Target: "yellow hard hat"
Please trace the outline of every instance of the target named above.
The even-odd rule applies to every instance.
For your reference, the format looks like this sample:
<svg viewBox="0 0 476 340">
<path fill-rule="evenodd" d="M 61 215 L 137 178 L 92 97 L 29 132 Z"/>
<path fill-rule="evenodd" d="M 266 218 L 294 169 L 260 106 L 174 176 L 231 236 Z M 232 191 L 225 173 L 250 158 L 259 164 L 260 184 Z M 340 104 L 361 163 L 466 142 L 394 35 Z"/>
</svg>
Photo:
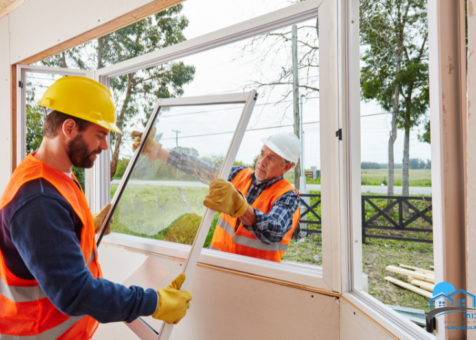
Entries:
<svg viewBox="0 0 476 340">
<path fill-rule="evenodd" d="M 93 123 L 117 133 L 122 133 L 115 123 L 115 109 L 110 90 L 102 84 L 86 77 L 76 76 L 68 76 L 57 80 L 47 89 L 42 98 L 37 104 L 53 110 L 61 112 Z"/>
</svg>

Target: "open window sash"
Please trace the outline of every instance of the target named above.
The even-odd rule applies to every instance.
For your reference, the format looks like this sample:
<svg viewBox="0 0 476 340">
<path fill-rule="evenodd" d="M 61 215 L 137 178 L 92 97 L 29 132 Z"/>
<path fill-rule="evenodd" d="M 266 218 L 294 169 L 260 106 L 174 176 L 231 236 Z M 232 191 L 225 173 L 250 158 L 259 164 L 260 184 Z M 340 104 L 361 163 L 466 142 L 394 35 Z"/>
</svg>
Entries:
<svg viewBox="0 0 476 340">
<path fill-rule="evenodd" d="M 189 106 L 197 106 L 227 104 L 243 104 L 242 111 L 232 138 L 222 166 L 219 172 L 218 178 L 227 180 L 239 149 L 253 110 L 258 93 L 254 90 L 249 92 L 219 95 L 182 98 L 159 99 L 153 111 L 143 134 L 139 148 L 135 151 L 113 198 L 111 208 L 104 220 L 102 228 L 97 241 L 98 247 L 104 235 L 106 224 L 107 226 L 117 207 L 135 167 L 140 163 L 139 158 L 150 134 L 153 126 L 159 116 L 160 108 L 167 108 Z M 186 262 L 183 271 L 186 276 L 186 279 L 182 286 L 182 290 L 186 290 L 190 283 L 199 257 L 214 217 L 215 211 L 207 208 L 202 219 L 197 232 Z M 157 339 L 164 340 L 168 339 L 173 329 L 173 325 L 164 323 L 160 331 L 156 330 L 139 317 L 134 322 L 125 324 L 140 338 L 144 340 L 153 339 Z"/>
</svg>

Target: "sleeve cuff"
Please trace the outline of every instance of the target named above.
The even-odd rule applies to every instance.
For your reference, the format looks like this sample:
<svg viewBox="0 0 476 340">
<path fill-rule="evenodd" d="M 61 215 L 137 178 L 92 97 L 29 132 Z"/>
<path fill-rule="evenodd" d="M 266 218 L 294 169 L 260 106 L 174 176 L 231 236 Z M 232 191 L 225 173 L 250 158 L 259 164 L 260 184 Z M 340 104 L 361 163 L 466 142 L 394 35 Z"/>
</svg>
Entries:
<svg viewBox="0 0 476 340">
<path fill-rule="evenodd" d="M 141 316 L 149 316 L 155 313 L 156 310 L 158 305 L 158 295 L 156 291 L 150 288 L 145 291 L 145 301 L 143 309 Z"/>
</svg>

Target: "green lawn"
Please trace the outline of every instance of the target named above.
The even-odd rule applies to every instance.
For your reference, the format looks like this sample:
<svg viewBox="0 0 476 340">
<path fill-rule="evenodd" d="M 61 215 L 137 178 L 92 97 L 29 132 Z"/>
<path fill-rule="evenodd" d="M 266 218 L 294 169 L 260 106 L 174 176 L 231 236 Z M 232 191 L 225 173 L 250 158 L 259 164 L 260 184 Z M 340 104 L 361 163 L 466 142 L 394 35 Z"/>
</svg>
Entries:
<svg viewBox="0 0 476 340">
<path fill-rule="evenodd" d="M 388 181 L 388 170 L 384 169 L 377 170 L 361 170 L 361 185 L 378 185 L 378 186 L 382 184 L 387 185 Z M 409 185 L 412 186 L 431 187 L 431 170 L 410 170 L 409 177 Z M 397 168 L 394 172 L 394 186 L 402 186 L 402 170 Z"/>
</svg>

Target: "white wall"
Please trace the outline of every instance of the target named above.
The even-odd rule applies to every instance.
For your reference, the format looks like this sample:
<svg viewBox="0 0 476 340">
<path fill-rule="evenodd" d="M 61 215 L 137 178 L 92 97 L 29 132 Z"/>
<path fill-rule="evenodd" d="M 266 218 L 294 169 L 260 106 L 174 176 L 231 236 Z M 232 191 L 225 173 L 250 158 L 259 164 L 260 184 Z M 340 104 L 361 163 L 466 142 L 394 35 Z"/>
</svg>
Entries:
<svg viewBox="0 0 476 340">
<path fill-rule="evenodd" d="M 197 267 L 190 289 L 193 295 L 190 311 L 175 329 L 171 339 L 176 340 L 215 340 L 236 339 L 259 340 L 293 339 L 306 340 L 339 340 L 339 301 L 334 297 L 322 295 L 208 268 Z M 155 256 L 148 257 L 143 254 L 104 244 L 99 248 L 99 257 L 101 265 L 104 269 L 104 277 L 128 286 L 132 284 L 148 287 L 158 288 L 167 285 L 181 270 L 181 262 L 172 259 Z M 100 326 L 93 340 L 110 339 L 138 339 L 123 322 Z M 146 320 L 158 328 L 160 323 L 150 318 Z M 133 273 L 133 278 L 125 278 Z"/>
<path fill-rule="evenodd" d="M 9 54 L 9 46 L 10 42 L 9 35 L 9 15 L 0 19 L 0 104 L 0 157 L 1 161 L 0 172 L 0 192 L 3 192 L 11 173 L 11 141 L 12 139 L 11 130 L 12 132 L 11 123 L 11 70 Z"/>
</svg>

